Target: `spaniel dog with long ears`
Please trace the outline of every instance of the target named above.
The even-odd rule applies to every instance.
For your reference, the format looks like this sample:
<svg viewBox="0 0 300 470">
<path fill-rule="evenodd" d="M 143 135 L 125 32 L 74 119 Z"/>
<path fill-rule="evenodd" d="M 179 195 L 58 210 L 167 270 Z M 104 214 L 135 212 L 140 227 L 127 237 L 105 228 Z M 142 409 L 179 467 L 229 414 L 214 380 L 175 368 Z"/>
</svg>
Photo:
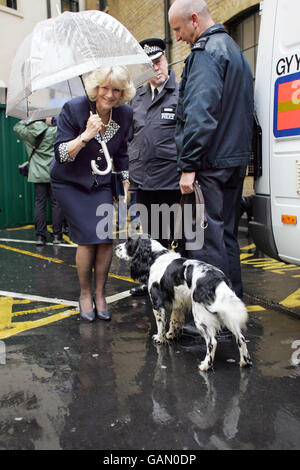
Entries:
<svg viewBox="0 0 300 470">
<path fill-rule="evenodd" d="M 206 371 L 212 368 L 217 344 L 216 334 L 224 325 L 234 334 L 239 349 L 240 359 L 240 367 L 252 365 L 246 344 L 245 339 L 241 332 L 246 326 L 248 315 L 245 305 L 230 288 L 230 282 L 226 277 L 223 272 L 209 264 L 196 260 L 191 260 L 181 257 L 179 253 L 170 252 L 158 242 L 144 236 L 135 238 L 130 238 L 124 243 L 118 245 L 115 252 L 119 258 L 129 261 L 132 278 L 148 284 L 148 289 L 157 325 L 157 332 L 153 337 L 155 342 L 162 343 L 179 337 L 182 333 L 185 315 L 186 311 L 192 311 L 195 324 L 206 343 L 206 355 L 199 367 L 201 371 Z M 166 333 L 166 314 L 170 314 L 169 331 Z"/>
</svg>

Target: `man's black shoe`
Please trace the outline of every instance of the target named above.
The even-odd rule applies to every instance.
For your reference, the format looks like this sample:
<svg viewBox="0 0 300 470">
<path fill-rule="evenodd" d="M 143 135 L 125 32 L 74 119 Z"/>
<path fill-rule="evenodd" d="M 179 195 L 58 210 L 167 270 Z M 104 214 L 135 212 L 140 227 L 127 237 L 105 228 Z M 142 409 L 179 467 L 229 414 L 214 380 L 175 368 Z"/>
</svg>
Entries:
<svg viewBox="0 0 300 470">
<path fill-rule="evenodd" d="M 146 284 L 143 284 L 137 287 L 134 287 L 130 289 L 130 294 L 131 292 L 132 296 L 142 296 L 147 294 L 148 293 L 148 289 Z"/>
<path fill-rule="evenodd" d="M 44 246 L 46 242 L 45 236 L 44 238 L 42 235 L 37 235 L 36 241 L 36 245 L 39 246 Z"/>
<path fill-rule="evenodd" d="M 52 243 L 55 244 L 60 244 L 62 241 L 62 236 L 57 234 L 55 234 L 53 235 L 53 239 Z"/>
<path fill-rule="evenodd" d="M 190 324 L 185 324 L 183 327 L 183 334 L 185 334 L 189 336 L 200 336 L 200 332 L 199 331 L 195 325 L 194 323 L 188 323 Z"/>
<path fill-rule="evenodd" d="M 63 234 L 68 235 L 69 233 L 69 228 L 67 224 L 64 224 L 62 228 L 62 232 Z"/>
<path fill-rule="evenodd" d="M 223 327 L 216 336 L 216 338 L 218 341 L 222 341 L 223 340 L 228 341 L 233 339 L 233 335 L 230 330 L 227 329 L 227 327 Z"/>
</svg>

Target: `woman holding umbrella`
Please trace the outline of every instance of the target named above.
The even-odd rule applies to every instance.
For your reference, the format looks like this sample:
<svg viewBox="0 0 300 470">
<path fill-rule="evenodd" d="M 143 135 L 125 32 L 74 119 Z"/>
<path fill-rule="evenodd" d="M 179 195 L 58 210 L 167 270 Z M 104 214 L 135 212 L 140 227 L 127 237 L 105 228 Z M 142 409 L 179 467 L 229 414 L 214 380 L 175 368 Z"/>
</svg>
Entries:
<svg viewBox="0 0 300 470">
<path fill-rule="evenodd" d="M 132 122 L 132 109 L 126 104 L 135 96 L 135 90 L 126 66 L 115 66 L 94 71 L 85 79 L 85 87 L 88 98 L 84 96 L 72 99 L 64 105 L 58 120 L 57 140 L 55 146 L 55 158 L 51 166 L 51 184 L 56 198 L 60 203 L 68 221 L 71 240 L 78 244 L 76 255 L 76 263 L 80 287 L 79 309 L 81 318 L 92 322 L 96 317 L 109 321 L 111 317 L 105 301 L 104 289 L 112 257 L 112 238 L 96 229 L 104 216 L 99 216 L 99 208 L 104 204 L 113 204 L 111 171 L 104 175 L 107 164 L 102 150 L 101 139 L 105 140 L 115 171 L 121 172 L 125 191 L 129 187 L 128 172 L 127 139 Z M 98 174 L 91 169 L 91 161 L 95 161 L 102 175 Z M 95 298 L 92 293 L 93 272 L 94 274 Z"/>
</svg>

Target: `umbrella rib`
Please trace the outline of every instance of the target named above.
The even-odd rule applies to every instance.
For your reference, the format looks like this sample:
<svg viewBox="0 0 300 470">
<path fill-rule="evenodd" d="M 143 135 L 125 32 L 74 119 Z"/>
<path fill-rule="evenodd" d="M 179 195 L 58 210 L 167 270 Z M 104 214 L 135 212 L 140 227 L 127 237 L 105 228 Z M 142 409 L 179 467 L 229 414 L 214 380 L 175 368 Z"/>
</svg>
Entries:
<svg viewBox="0 0 300 470">
<path fill-rule="evenodd" d="M 73 97 L 70 85 L 69 80 L 67 80 L 67 84 L 68 84 L 69 91 L 71 98 Z"/>
</svg>

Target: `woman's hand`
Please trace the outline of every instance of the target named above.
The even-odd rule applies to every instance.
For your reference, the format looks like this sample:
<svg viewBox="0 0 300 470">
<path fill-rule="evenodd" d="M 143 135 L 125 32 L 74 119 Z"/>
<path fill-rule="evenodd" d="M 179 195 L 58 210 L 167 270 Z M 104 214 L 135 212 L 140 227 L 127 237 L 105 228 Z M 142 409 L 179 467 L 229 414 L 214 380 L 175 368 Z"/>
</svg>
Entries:
<svg viewBox="0 0 300 470">
<path fill-rule="evenodd" d="M 86 130 L 81 134 L 81 138 L 85 140 L 86 141 L 88 141 L 95 137 L 98 132 L 100 132 L 101 127 L 103 123 L 101 119 L 98 114 L 94 114 L 90 111 L 90 116 L 87 122 L 86 126 Z"/>
<path fill-rule="evenodd" d="M 94 138 L 96 134 L 100 131 L 102 125 L 102 121 L 98 114 L 94 114 L 90 111 L 90 116 L 87 122 L 85 131 L 80 135 L 71 141 L 68 142 L 68 153 L 71 159 L 75 159 L 77 155 L 86 145 L 90 140 Z"/>
</svg>

